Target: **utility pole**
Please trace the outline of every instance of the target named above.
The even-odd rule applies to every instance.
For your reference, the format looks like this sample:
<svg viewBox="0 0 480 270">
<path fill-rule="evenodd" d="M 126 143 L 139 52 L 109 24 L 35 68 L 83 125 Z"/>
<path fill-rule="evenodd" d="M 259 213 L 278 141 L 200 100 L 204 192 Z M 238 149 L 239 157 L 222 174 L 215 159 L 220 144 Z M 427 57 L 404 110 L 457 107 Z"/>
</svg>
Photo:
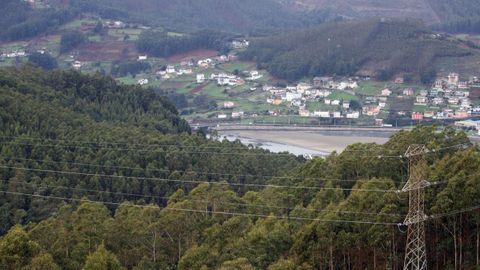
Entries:
<svg viewBox="0 0 480 270">
<path fill-rule="evenodd" d="M 425 193 L 424 188 L 430 184 L 425 180 L 427 165 L 424 155 L 427 151 L 426 147 L 423 145 L 411 145 L 408 149 L 405 155 L 409 160 L 409 178 L 402 190 L 404 192 L 409 192 L 409 211 L 404 222 L 404 224 L 408 226 L 408 230 L 406 247 L 404 265 L 404 270 L 427 270 L 427 265 L 425 231 L 424 221 L 426 220 L 426 216 L 424 212 L 425 202 Z"/>
</svg>

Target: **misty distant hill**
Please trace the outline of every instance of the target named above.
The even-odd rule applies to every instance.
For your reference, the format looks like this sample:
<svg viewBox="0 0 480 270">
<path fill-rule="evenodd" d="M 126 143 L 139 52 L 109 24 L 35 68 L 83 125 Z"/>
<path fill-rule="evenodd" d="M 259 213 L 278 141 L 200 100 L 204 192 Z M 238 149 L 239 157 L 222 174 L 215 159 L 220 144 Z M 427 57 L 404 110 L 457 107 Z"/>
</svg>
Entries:
<svg viewBox="0 0 480 270">
<path fill-rule="evenodd" d="M 97 13 L 104 17 L 141 22 L 148 25 L 161 26 L 171 30 L 180 31 L 193 31 L 201 29 L 209 29 L 248 34 L 254 32 L 268 33 L 272 30 L 298 28 L 314 24 L 331 19 L 327 12 L 309 11 L 295 11 L 288 5 L 283 5 L 274 0 L 241 0 L 163 0 L 73 0 L 70 5 L 75 8 L 79 8 L 83 11 Z"/>
<path fill-rule="evenodd" d="M 248 60 L 255 60 L 259 66 L 266 68 L 275 76 L 289 80 L 296 80 L 305 76 L 328 75 L 349 75 L 360 74 L 372 76 L 382 75 L 383 79 L 387 79 L 395 74 L 409 74 L 415 78 L 434 76 L 436 61 L 443 58 L 454 58 L 469 59 L 463 56 L 478 54 L 475 49 L 469 48 L 461 42 L 446 35 L 436 34 L 430 31 L 420 23 L 395 20 L 367 20 L 325 24 L 318 27 L 276 36 L 253 40 L 252 44 L 242 57 Z"/>
<path fill-rule="evenodd" d="M 276 0 L 285 6 L 299 10 L 317 9 L 324 10 L 328 10 L 339 15 L 350 18 L 382 17 L 391 18 L 418 18 L 428 24 L 435 24 L 446 23 L 462 19 L 476 17 L 480 16 L 480 0 Z"/>
</svg>

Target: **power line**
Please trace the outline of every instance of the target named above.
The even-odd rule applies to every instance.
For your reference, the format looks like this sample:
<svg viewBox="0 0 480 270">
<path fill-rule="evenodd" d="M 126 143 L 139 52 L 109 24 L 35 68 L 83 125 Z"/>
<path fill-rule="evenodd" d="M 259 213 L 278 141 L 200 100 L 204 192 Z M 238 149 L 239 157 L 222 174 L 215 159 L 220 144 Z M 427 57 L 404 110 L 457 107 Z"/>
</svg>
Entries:
<svg viewBox="0 0 480 270">
<path fill-rule="evenodd" d="M 166 152 L 171 149 L 154 149 L 132 148 L 118 148 L 94 146 L 82 146 L 71 144 L 67 145 L 55 144 L 33 143 L 15 142 L 9 141 L 11 142 L 3 142 L 3 144 L 43 147 L 51 147 L 74 148 L 83 149 L 108 150 L 126 152 L 140 152 L 159 153 Z M 182 153 L 197 154 L 207 154 L 228 155 L 251 156 L 281 156 L 296 157 L 292 154 L 274 153 L 269 152 L 267 153 L 247 153 L 225 152 L 197 151 L 182 151 Z M 402 154 L 394 155 L 381 153 L 371 154 L 374 149 L 367 150 L 346 149 L 340 153 L 358 152 L 371 153 L 368 155 L 358 156 L 361 157 L 366 157 L 382 159 L 383 158 L 397 158 L 401 159 L 407 157 Z M 430 150 L 426 153 L 434 153 L 448 149 L 466 146 L 471 146 L 471 143 L 463 143 L 461 144 Z M 147 146 L 172 147 L 173 148 L 184 148 L 184 146 L 178 145 L 154 145 L 144 145 Z M 207 149 L 233 149 L 226 147 L 222 147 L 203 147 Z M 247 145 L 243 148 L 232 148 L 235 149 L 250 150 Z M 399 152 L 393 149 L 382 149 L 382 151 L 386 151 Z M 203 148 L 200 146 L 190 146 L 187 148 Z M 255 148 L 257 150 L 266 151 L 265 149 Z M 48 139 L 46 140 L 56 141 L 52 139 Z M 98 143 L 89 143 L 93 145 Z M 113 143 L 117 145 L 122 143 Z M 64 140 L 56 140 L 59 141 L 66 141 Z"/>
<path fill-rule="evenodd" d="M 51 199 L 68 201 L 77 202 L 86 202 L 100 204 L 113 205 L 120 206 L 120 205 L 132 207 L 143 208 L 152 208 L 169 211 L 175 211 L 195 213 L 217 214 L 221 215 L 232 216 L 257 217 L 258 218 L 271 218 L 287 220 L 304 221 L 310 221 L 336 223 L 364 224 L 373 225 L 377 225 L 396 226 L 403 225 L 398 223 L 369 221 L 349 220 L 321 219 L 300 217 L 294 216 L 279 216 L 271 215 L 255 214 L 234 212 L 218 211 L 202 210 L 183 208 L 174 208 L 170 207 L 160 208 L 158 206 L 146 205 L 127 204 L 114 202 L 98 201 L 85 199 L 65 198 L 67 197 L 50 196 L 26 193 L 16 192 L 0 191 L 6 194 L 21 196 L 26 196 L 47 199 Z"/>
<path fill-rule="evenodd" d="M 15 145 L 31 146 L 40 147 L 50 147 L 71 148 L 84 149 L 105 150 L 125 152 L 134 152 L 157 153 L 165 153 L 170 149 L 146 149 L 124 148 L 114 148 L 104 147 L 86 146 L 70 145 L 48 144 L 19 143 L 17 142 L 7 142 L 2 144 Z M 254 153 L 248 152 L 244 153 L 232 152 L 225 152 L 191 151 L 183 151 L 180 153 L 193 154 L 212 154 L 219 155 L 242 156 L 270 156 L 279 157 L 277 156 L 296 157 L 292 154 L 276 153 L 269 152 L 265 153 Z M 262 151 L 268 151 L 263 149 L 262 149 Z M 246 147 L 245 150 L 249 150 Z M 228 149 L 227 147 L 223 149 Z"/>
<path fill-rule="evenodd" d="M 207 211 L 191 209 L 171 208 L 166 207 L 161 209 L 176 211 L 174 210 L 180 211 L 206 213 L 221 214 L 235 216 L 240 216 L 261 217 L 266 218 L 273 217 L 279 219 L 285 219 L 311 221 L 342 223 L 354 223 L 376 225 L 381 225 L 402 226 L 406 224 L 400 223 L 378 222 L 362 221 L 322 219 L 309 218 L 297 217 L 262 215 L 243 213 L 235 213 Z M 110 202 L 96 201 L 92 200 L 71 198 L 24 193 L 18 192 L 0 191 L 0 193 L 22 196 L 22 195 L 47 199 L 53 199 L 71 201 L 96 203 L 100 204 L 115 205 L 119 206 L 125 203 Z M 436 214 L 428 217 L 427 221 L 455 215 L 462 213 L 471 212 L 480 209 L 480 205 L 457 210 L 442 214 Z M 140 205 L 124 204 L 128 206 L 143 208 L 157 208 L 156 206 L 146 205 Z M 362 212 L 330 211 L 327 211 L 331 213 L 341 213 L 364 214 L 369 214 L 369 213 Z M 378 215 L 383 213 L 370 213 Z M 393 216 L 394 214 L 387 214 Z"/>
<path fill-rule="evenodd" d="M 199 175 L 223 176 L 234 177 L 245 177 L 264 178 L 277 179 L 300 180 L 314 180 L 321 181 L 344 182 L 355 182 L 353 183 L 364 181 L 361 179 L 335 179 L 325 178 L 303 177 L 278 176 L 268 175 L 242 174 L 213 173 L 191 170 L 180 170 L 158 169 L 153 169 L 133 167 L 123 166 L 111 166 L 88 163 L 66 162 L 60 161 L 56 161 L 37 159 L 32 159 L 1 156 L 1 158 L 5 159 L 24 161 L 31 161 L 43 163 L 58 164 L 70 165 L 79 166 L 85 166 L 98 168 L 111 169 L 120 169 L 142 171 L 161 172 L 170 173 L 179 172 L 184 174 L 191 173 L 195 173 Z M 390 180 L 370 179 L 369 178 L 368 182 L 390 183 Z"/>
<path fill-rule="evenodd" d="M 166 153 L 171 149 L 147 149 L 125 148 L 111 148 L 107 147 L 85 146 L 71 145 L 49 144 L 41 144 L 13 142 L 7 142 L 3 145 L 18 145 L 40 147 L 49 147 L 72 148 L 83 149 L 104 150 L 126 152 L 134 152 L 157 153 Z M 287 153 L 275 153 L 271 152 L 263 153 L 253 153 L 246 151 L 246 153 L 230 152 L 189 151 L 183 151 L 180 153 L 191 154 L 198 154 L 219 155 L 242 156 L 268 156 L 277 157 L 282 156 L 294 158 L 297 157 L 293 154 Z M 384 159 L 388 158 L 401 159 L 405 157 L 402 155 L 389 155 L 378 154 L 374 155 L 370 155 L 356 156 L 359 157 Z M 269 151 L 261 148 L 256 148 L 256 150 Z M 243 150 L 249 150 L 247 147 Z M 227 147 L 222 149 L 228 149 Z"/>
<path fill-rule="evenodd" d="M 226 182 L 199 181 L 195 180 L 168 179 L 166 178 L 142 177 L 126 176 L 111 175 L 103 174 L 85 173 L 68 171 L 52 170 L 42 169 L 37 169 L 20 167 L 4 166 L 0 166 L 0 168 L 9 169 L 40 172 L 51 173 L 65 174 L 72 175 L 78 175 L 94 177 L 106 177 L 116 179 L 129 179 L 146 180 L 164 182 L 172 182 L 194 184 L 208 184 L 221 185 L 265 188 L 292 189 L 319 190 L 341 190 L 346 191 L 373 192 L 394 193 L 399 192 L 396 190 L 368 189 L 344 188 L 335 188 L 312 186 L 293 186 L 279 185 L 257 184 L 230 183 Z"/>
<path fill-rule="evenodd" d="M 111 141 L 109 142 L 105 141 L 101 142 L 91 141 L 69 140 L 65 139 L 54 139 L 33 137 L 13 136 L 0 136 L 0 138 L 7 139 L 18 139 L 34 141 L 43 141 L 41 140 L 57 142 L 59 141 L 66 142 L 73 142 L 83 144 L 110 145 L 124 145 L 143 146 L 150 147 L 154 146 L 161 147 L 166 147 L 189 148 L 193 148 L 198 149 L 196 148 L 209 149 L 225 149 L 225 146 L 188 146 L 176 144 L 161 144 L 157 143 L 145 144 L 125 142 Z M 346 149 L 341 152 L 363 152 L 376 151 L 376 149 L 357 150 L 353 149 Z M 240 147 L 228 147 L 228 149 L 232 149 L 245 150 L 249 149 L 247 145 Z M 398 152 L 397 150 L 391 149 L 381 149 L 384 151 Z M 260 146 L 255 148 L 261 150 Z M 217 143 L 221 143 L 220 141 Z"/>
<path fill-rule="evenodd" d="M 2 144 L 9 145 L 40 146 L 49 147 L 75 148 L 82 149 L 109 150 L 117 151 L 148 152 L 158 153 L 167 151 L 171 149 L 155 149 L 133 148 L 116 148 L 100 146 L 81 146 L 73 144 L 53 144 L 35 143 L 17 142 L 9 141 Z M 199 151 L 182 151 L 183 153 L 198 154 L 218 154 L 223 155 L 258 156 L 285 156 L 294 157 L 294 154 L 272 153 L 247 153 L 225 152 Z M 369 155 L 361 156 L 359 157 L 386 158 L 403 158 L 403 155 L 394 155 L 383 153 L 382 152 L 389 151 L 396 151 L 392 149 L 381 149 L 380 153 L 374 149 L 357 150 L 355 149 L 345 149 L 340 153 L 357 152 L 370 153 Z M 163 147 L 180 148 L 178 149 L 187 148 L 201 149 L 203 148 L 208 149 L 233 150 L 237 149 L 242 150 L 253 150 L 247 146 L 242 148 L 218 147 L 189 146 L 187 147 L 179 145 L 157 145 L 154 144 L 150 145 L 144 145 L 149 147 L 154 146 Z M 257 146 L 254 150 L 268 151 Z M 99 144 L 94 142 L 85 142 L 88 144 Z M 122 145 L 122 143 L 114 143 L 112 144 Z M 101 145 L 108 145 L 108 143 L 102 143 Z M 45 139 L 51 141 L 56 141 L 52 139 Z M 371 154 L 374 150 L 376 154 Z M 57 140 L 61 142 L 66 140 Z"/>
<path fill-rule="evenodd" d="M 189 199 L 189 201 L 204 203 L 210 203 L 222 205 L 227 205 L 247 207 L 252 207 L 269 208 L 283 210 L 297 210 L 320 213 L 322 212 L 331 213 L 355 214 L 366 215 L 380 215 L 385 216 L 400 217 L 400 214 L 379 213 L 363 212 L 350 211 L 334 210 L 329 210 L 306 208 L 302 208 L 282 207 L 274 205 L 253 204 L 243 203 L 238 203 L 226 202 L 211 200 L 207 200 Z M 43 184 L 37 187 L 40 188 L 40 187 L 53 188 L 58 188 L 68 190 L 102 193 L 116 195 L 120 195 L 137 197 L 167 200 L 172 199 L 169 197 L 161 196 L 130 193 L 117 192 L 111 191 L 103 191 L 99 190 L 78 188 L 70 187 L 59 185 L 47 185 Z M 26 184 L 32 187 L 36 184 L 35 183 L 22 181 L 10 180 L 3 180 L 3 182 L 10 183 L 22 184 Z"/>
<path fill-rule="evenodd" d="M 435 214 L 428 217 L 428 220 L 438 219 L 451 216 L 457 215 L 463 213 L 475 211 L 480 209 L 480 205 L 475 206 L 462 209 L 456 210 L 449 212 L 441 214 Z"/>
<path fill-rule="evenodd" d="M 126 142 L 112 141 L 85 141 L 77 140 L 59 139 L 41 138 L 17 136 L 18 137 L 12 136 L 0 136 L 0 138 L 5 139 L 18 139 L 34 141 L 51 141 L 56 142 L 60 141 L 65 142 L 71 142 L 83 144 L 109 145 L 124 145 L 141 146 L 150 147 L 154 146 L 163 147 L 167 147 L 190 148 L 194 148 L 215 149 L 225 149 L 225 146 L 203 146 L 195 145 L 189 146 L 177 144 L 166 144 L 152 143 L 146 144 Z M 228 147 L 228 149 L 237 149 L 244 150 L 249 149 L 247 145 L 240 147 Z M 217 143 L 221 143 L 219 140 Z"/>
</svg>

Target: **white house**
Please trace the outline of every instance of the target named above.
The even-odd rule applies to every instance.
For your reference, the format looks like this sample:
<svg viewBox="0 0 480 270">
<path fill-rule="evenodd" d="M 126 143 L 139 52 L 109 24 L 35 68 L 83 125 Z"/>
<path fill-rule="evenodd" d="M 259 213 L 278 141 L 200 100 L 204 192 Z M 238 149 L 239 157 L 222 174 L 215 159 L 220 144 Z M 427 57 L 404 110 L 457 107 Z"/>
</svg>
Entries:
<svg viewBox="0 0 480 270">
<path fill-rule="evenodd" d="M 336 106 L 340 105 L 340 100 L 332 100 L 331 103 L 331 105 L 335 105 Z"/>
<path fill-rule="evenodd" d="M 246 79 L 252 81 L 257 80 L 263 77 L 264 76 L 257 71 L 255 70 L 251 71 L 249 73 L 250 76 Z"/>
<path fill-rule="evenodd" d="M 314 113 L 314 117 L 315 116 L 323 118 L 330 118 L 330 112 L 326 111 L 315 111 Z"/>
<path fill-rule="evenodd" d="M 416 97 L 416 104 L 421 105 L 426 105 L 428 101 L 428 98 L 426 96 L 420 95 Z"/>
<path fill-rule="evenodd" d="M 80 69 L 83 65 L 80 61 L 76 61 L 71 65 L 76 69 Z"/>
<path fill-rule="evenodd" d="M 448 84 L 454 85 L 458 85 L 459 79 L 459 74 L 457 73 L 450 73 L 448 76 Z"/>
<path fill-rule="evenodd" d="M 146 60 L 148 59 L 148 56 L 146 55 L 139 55 L 138 58 L 139 61 Z"/>
<path fill-rule="evenodd" d="M 296 88 L 296 91 L 299 93 L 304 93 L 306 91 L 311 89 L 312 87 L 312 85 L 307 83 L 299 83 Z"/>
<path fill-rule="evenodd" d="M 327 90 L 318 90 L 315 92 L 315 96 L 318 97 L 328 97 L 331 93 L 331 91 Z"/>
<path fill-rule="evenodd" d="M 444 99 L 440 97 L 436 97 L 432 99 L 432 104 L 435 105 L 440 105 L 444 104 Z"/>
<path fill-rule="evenodd" d="M 381 92 L 381 95 L 384 96 L 390 96 L 392 93 L 392 91 L 387 88 L 385 90 L 384 88 Z"/>
<path fill-rule="evenodd" d="M 232 42 L 232 47 L 235 49 L 243 49 L 249 47 L 250 44 L 249 41 L 245 40 L 239 41 L 240 40 L 235 40 L 233 41 Z"/>
<path fill-rule="evenodd" d="M 205 74 L 197 74 L 196 77 L 197 83 L 200 84 L 205 82 Z"/>
<path fill-rule="evenodd" d="M 149 80 L 147 79 L 140 79 L 139 81 L 138 79 L 138 84 L 141 85 L 145 85 L 149 83 Z"/>
<path fill-rule="evenodd" d="M 299 93 L 297 93 L 287 92 L 286 95 L 286 99 L 289 103 L 290 102 L 294 100 L 299 99 L 303 96 Z"/>
<path fill-rule="evenodd" d="M 237 112 L 232 112 L 232 118 L 240 118 L 244 116 L 244 112 L 243 111 L 239 111 Z"/>
<path fill-rule="evenodd" d="M 168 65 L 166 69 L 166 71 L 169 75 L 170 74 L 176 73 L 175 67 L 171 65 Z"/>
<path fill-rule="evenodd" d="M 346 116 L 346 118 L 352 119 L 356 119 L 359 118 L 360 114 L 359 112 L 351 112 L 353 113 L 348 113 Z"/>
<path fill-rule="evenodd" d="M 223 103 L 223 107 L 226 108 L 233 108 L 235 105 L 235 103 L 230 101 L 226 101 Z"/>
</svg>

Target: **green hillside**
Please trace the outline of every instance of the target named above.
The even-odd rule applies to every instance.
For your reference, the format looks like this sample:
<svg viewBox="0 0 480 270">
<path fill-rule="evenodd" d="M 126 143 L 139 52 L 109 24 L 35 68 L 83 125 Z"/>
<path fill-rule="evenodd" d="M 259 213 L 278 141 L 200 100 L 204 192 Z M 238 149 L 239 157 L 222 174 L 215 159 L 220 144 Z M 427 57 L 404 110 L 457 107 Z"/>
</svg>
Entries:
<svg viewBox="0 0 480 270">
<path fill-rule="evenodd" d="M 76 13 L 72 10 L 59 10 L 51 8 L 39 9 L 32 9 L 26 1 L 10 0 L 3 0 L 0 6 L 0 14 L 3 14 L 0 18 L 0 40 L 13 40 L 31 38 L 35 37 L 48 31 L 54 29 L 58 26 L 63 24 L 73 19 Z"/>
<path fill-rule="evenodd" d="M 260 177 L 248 177 L 247 174 L 260 175 L 275 175 L 297 166 L 299 161 L 291 155 L 275 157 L 263 150 L 251 150 L 237 142 L 231 143 L 208 140 L 198 134 L 190 134 L 190 128 L 186 121 L 180 118 L 174 106 L 150 90 L 145 90 L 139 87 L 117 85 L 112 78 L 104 78 L 98 75 L 87 76 L 79 73 L 58 71 L 47 73 L 26 67 L 21 69 L 0 69 L 0 164 L 4 166 L 30 168 L 35 171 L 26 171 L 1 168 L 2 178 L 27 182 L 19 183 L 2 181 L 0 188 L 4 190 L 26 191 L 42 186 L 42 194 L 65 196 L 76 198 L 88 197 L 92 199 L 126 199 L 135 201 L 165 203 L 160 197 L 172 194 L 179 186 L 179 182 L 170 179 L 186 179 L 217 182 L 226 180 L 242 183 L 263 183 L 264 179 Z M 37 205 L 32 200 L 12 200 L 0 195 L 1 207 L 0 234 L 19 221 L 15 215 L 3 215 L 9 211 L 23 210 L 20 219 L 26 222 L 46 217 L 58 209 L 58 204 Z M 72 172 L 67 174 L 50 173 L 46 171 L 62 170 Z M 97 177 L 92 174 L 118 175 L 114 178 Z M 91 196 L 88 190 L 97 190 L 106 192 Z M 55 188 L 59 185 L 67 186 L 75 190 Z M 152 177 L 165 180 L 155 182 Z M 230 178 L 230 174 L 239 174 L 239 176 Z M 233 150 L 237 155 L 228 156 Z M 144 194 L 139 197 L 131 194 Z"/>
<path fill-rule="evenodd" d="M 282 35 L 254 40 L 251 47 L 243 54 L 243 59 L 254 60 L 262 67 L 266 67 L 274 76 L 290 80 L 294 80 L 307 76 L 315 76 L 325 74 L 350 75 L 359 73 L 364 75 L 389 77 L 397 73 L 410 73 L 419 78 L 424 76 L 434 68 L 435 61 L 443 57 L 454 58 L 474 54 L 473 50 L 459 47 L 463 44 L 449 40 L 448 36 L 436 35 L 428 31 L 420 23 L 394 20 L 368 20 L 357 22 L 348 22 L 325 24 L 318 27 Z"/>
<path fill-rule="evenodd" d="M 334 1 L 324 0 L 276 0 L 286 6 L 295 8 L 299 10 L 323 10 L 327 9 L 341 16 L 349 18 L 370 18 L 374 17 L 397 18 L 410 18 L 419 19 L 430 25 L 435 24 L 444 24 L 458 19 L 479 18 L 480 14 L 480 0 L 380 0 L 338 0 Z"/>
<path fill-rule="evenodd" d="M 72 0 L 72 7 L 77 7 L 86 12 L 93 12 L 107 18 L 113 18 L 140 22 L 149 25 L 161 26 L 171 30 L 187 32 L 203 29 L 218 30 L 248 34 L 253 32 L 264 33 L 268 31 L 289 28 L 298 28 L 303 26 L 320 22 L 329 18 L 328 13 L 324 12 L 315 12 L 298 14 L 272 0 L 257 1 L 253 0 L 238 1 L 234 0 L 204 0 L 200 1 L 190 0 L 180 0 L 176 1 L 162 0 L 151 1 L 147 0 L 134 1 L 130 0 L 102 0 L 98 1 L 88 0 Z"/>
</svg>

